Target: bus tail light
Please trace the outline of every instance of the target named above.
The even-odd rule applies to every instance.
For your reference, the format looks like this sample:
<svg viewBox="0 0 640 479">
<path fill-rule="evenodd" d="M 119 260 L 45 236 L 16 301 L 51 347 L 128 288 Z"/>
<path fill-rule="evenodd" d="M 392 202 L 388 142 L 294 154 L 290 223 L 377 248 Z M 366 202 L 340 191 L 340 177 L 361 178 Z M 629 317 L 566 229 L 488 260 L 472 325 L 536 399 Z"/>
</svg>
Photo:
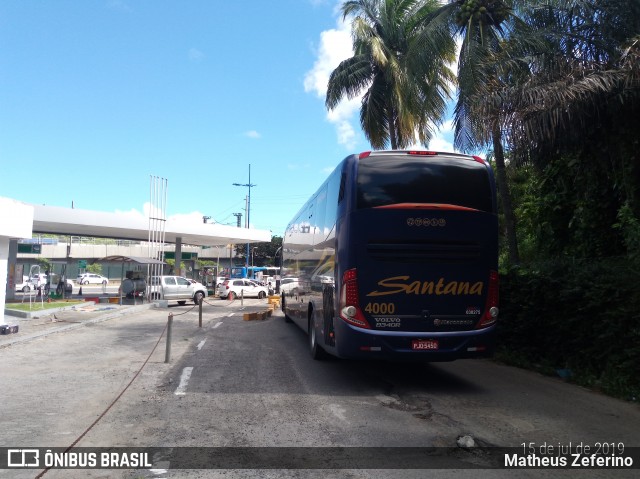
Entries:
<svg viewBox="0 0 640 479">
<path fill-rule="evenodd" d="M 358 327 L 370 329 L 370 326 L 364 317 L 359 305 L 359 300 L 356 269 L 349 269 L 343 274 L 342 285 L 340 295 L 340 317 L 348 323 Z"/>
<path fill-rule="evenodd" d="M 476 328 L 477 329 L 488 327 L 496 322 L 499 312 L 498 304 L 499 300 L 499 275 L 497 271 L 490 271 L 489 278 L 489 284 L 488 291 L 484 313 Z"/>
</svg>

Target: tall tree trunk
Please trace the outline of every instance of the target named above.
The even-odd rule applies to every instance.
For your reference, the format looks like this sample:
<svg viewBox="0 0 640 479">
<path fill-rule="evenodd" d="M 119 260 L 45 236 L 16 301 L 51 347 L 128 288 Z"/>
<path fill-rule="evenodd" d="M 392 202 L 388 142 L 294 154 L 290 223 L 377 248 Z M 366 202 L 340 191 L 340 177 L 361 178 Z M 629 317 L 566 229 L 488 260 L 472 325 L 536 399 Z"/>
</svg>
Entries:
<svg viewBox="0 0 640 479">
<path fill-rule="evenodd" d="M 501 141 L 501 133 L 499 125 L 494 125 L 492 134 L 494 154 L 496 165 L 496 177 L 498 192 L 505 219 L 505 223 L 509 257 L 510 265 L 516 265 L 520 263 L 516 230 L 516 222 L 507 178 L 504 153 Z"/>
<path fill-rule="evenodd" d="M 397 123 L 395 110 L 392 105 L 389 109 L 390 113 L 389 116 L 390 118 L 389 123 L 389 127 L 390 145 L 392 150 L 397 149 L 398 144 L 397 127 Z"/>
</svg>

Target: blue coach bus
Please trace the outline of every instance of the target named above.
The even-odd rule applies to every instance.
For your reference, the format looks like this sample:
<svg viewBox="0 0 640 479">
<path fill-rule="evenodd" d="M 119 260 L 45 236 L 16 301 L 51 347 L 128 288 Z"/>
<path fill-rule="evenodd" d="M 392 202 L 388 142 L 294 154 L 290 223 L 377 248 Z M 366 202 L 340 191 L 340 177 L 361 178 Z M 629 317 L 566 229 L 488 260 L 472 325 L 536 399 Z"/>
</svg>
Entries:
<svg viewBox="0 0 640 479">
<path fill-rule="evenodd" d="M 490 356 L 493 351 L 498 308 L 498 225 L 495 180 L 489 164 L 480 158 L 460 154 L 423 151 L 375 151 L 346 157 L 290 222 L 284 234 L 282 250 L 282 282 L 294 286 L 282 292 L 281 303 L 286 321 L 295 323 L 308 333 L 309 349 L 315 360 L 328 354 L 343 358 L 398 359 L 422 361 L 441 361 Z"/>
</svg>

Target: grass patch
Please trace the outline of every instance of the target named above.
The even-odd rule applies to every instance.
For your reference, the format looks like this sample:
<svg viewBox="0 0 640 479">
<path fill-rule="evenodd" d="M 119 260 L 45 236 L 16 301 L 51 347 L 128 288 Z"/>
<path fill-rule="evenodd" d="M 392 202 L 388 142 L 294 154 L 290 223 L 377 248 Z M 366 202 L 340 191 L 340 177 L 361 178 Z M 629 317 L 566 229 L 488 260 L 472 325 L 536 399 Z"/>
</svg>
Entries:
<svg viewBox="0 0 640 479">
<path fill-rule="evenodd" d="M 28 303 L 5 303 L 5 309 L 9 309 L 14 310 L 25 312 L 34 311 L 40 311 L 64 307 L 69 306 L 79 305 L 84 303 L 84 301 L 55 301 L 50 303 L 37 301 L 38 302 L 32 302 L 31 305 Z"/>
</svg>

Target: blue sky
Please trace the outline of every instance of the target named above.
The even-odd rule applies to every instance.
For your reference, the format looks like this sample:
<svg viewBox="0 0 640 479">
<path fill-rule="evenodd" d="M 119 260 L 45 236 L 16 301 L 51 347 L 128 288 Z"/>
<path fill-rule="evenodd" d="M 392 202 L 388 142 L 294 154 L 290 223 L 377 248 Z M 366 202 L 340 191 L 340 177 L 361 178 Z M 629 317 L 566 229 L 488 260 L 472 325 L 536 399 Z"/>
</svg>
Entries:
<svg viewBox="0 0 640 479">
<path fill-rule="evenodd" d="M 150 198 L 150 176 L 167 178 L 167 216 L 179 216 L 185 221 L 202 221 L 203 214 L 220 223 L 236 224 L 233 213 L 242 213 L 244 225 L 246 188 L 232 183 L 248 184 L 251 164 L 251 227 L 268 230 L 281 236 L 289 220 L 344 156 L 371 149 L 358 124 L 358 101 L 346 102 L 330 113 L 323 106 L 328 73 L 352 53 L 348 26 L 341 23 L 336 0 L 256 0 L 234 1 L 210 0 L 3 0 L 0 4 L 0 195 L 31 203 L 96 210 L 144 213 Z M 452 135 L 445 129 L 429 146 L 436 150 L 451 150 Z"/>
</svg>

